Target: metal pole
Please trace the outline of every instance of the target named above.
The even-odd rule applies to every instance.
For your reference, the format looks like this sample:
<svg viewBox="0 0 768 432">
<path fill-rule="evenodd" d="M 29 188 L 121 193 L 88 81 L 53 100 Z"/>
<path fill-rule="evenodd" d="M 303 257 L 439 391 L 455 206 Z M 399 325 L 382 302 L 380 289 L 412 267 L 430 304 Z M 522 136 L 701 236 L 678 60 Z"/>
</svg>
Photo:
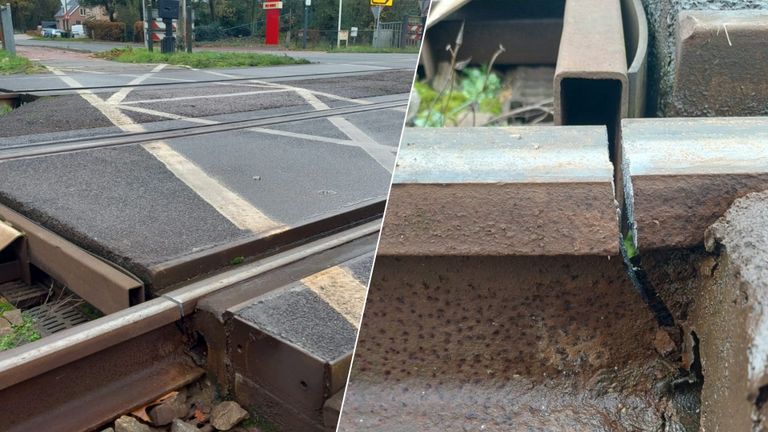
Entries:
<svg viewBox="0 0 768 432">
<path fill-rule="evenodd" d="M 193 13 L 192 9 L 191 2 L 185 0 L 186 5 L 185 14 L 185 29 L 187 30 L 185 34 L 185 47 L 187 53 L 192 53 L 193 25 L 193 19 L 192 15 Z"/>
<path fill-rule="evenodd" d="M 168 18 L 163 18 L 163 22 L 165 25 L 165 35 L 161 43 L 161 52 L 165 54 L 172 54 L 175 50 L 175 42 L 173 34 L 173 24 L 172 19 Z"/>
<path fill-rule="evenodd" d="M 305 0 L 304 15 L 304 24 L 303 35 L 302 48 L 306 50 L 307 44 L 308 22 L 308 8 L 309 10 L 308 0 Z"/>
<path fill-rule="evenodd" d="M 341 29 L 342 11 L 342 6 L 343 0 L 339 0 L 339 10 L 338 14 L 339 14 L 338 18 L 337 37 L 337 48 L 340 48 L 340 33 Z"/>
<path fill-rule="evenodd" d="M 144 21 L 144 30 L 143 28 L 144 36 L 144 43 L 146 48 L 150 53 L 152 50 L 151 34 L 150 23 L 150 18 L 148 14 L 147 2 L 148 0 L 142 0 L 142 10 Z"/>
<path fill-rule="evenodd" d="M 6 51 L 13 55 L 16 54 L 12 20 L 12 16 L 10 3 L 8 3 L 4 6 L 0 6 L 0 28 L 3 34 L 3 44 Z"/>
</svg>

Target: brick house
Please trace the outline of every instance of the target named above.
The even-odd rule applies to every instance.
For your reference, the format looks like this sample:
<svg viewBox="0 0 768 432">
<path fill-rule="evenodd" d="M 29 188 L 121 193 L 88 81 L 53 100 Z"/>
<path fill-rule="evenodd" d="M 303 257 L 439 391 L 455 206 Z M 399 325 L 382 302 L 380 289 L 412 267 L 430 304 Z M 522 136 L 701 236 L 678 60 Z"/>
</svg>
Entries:
<svg viewBox="0 0 768 432">
<path fill-rule="evenodd" d="M 67 0 L 68 11 L 65 13 L 63 5 L 56 14 L 55 17 L 57 24 L 57 28 L 63 30 L 69 30 L 72 25 L 79 25 L 83 24 L 88 20 L 109 20 L 105 10 L 102 6 L 94 7 L 81 6 L 77 0 Z"/>
</svg>

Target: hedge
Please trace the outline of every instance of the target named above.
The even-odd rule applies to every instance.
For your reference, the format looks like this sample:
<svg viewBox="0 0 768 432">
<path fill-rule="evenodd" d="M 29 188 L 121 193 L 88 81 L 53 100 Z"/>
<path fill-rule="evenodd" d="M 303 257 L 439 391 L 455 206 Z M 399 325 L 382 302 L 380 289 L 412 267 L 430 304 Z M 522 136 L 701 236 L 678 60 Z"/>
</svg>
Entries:
<svg viewBox="0 0 768 432">
<path fill-rule="evenodd" d="M 123 41 L 125 34 L 125 24 L 121 22 L 112 22 L 106 21 L 94 20 L 92 21 L 86 21 L 84 25 L 86 31 L 86 35 L 96 40 L 113 41 Z"/>
</svg>

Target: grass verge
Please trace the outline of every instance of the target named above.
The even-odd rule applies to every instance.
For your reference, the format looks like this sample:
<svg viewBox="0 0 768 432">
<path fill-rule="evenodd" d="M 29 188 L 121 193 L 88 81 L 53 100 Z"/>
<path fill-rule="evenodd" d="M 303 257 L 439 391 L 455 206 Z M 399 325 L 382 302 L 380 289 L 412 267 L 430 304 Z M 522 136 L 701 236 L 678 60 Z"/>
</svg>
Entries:
<svg viewBox="0 0 768 432">
<path fill-rule="evenodd" d="M 10 53 L 4 50 L 0 50 L 0 75 L 20 74 L 21 73 L 29 74 L 33 73 L 42 72 L 46 70 L 40 65 L 31 61 L 24 57 L 10 54 Z"/>
<path fill-rule="evenodd" d="M 170 54 L 164 54 L 157 51 L 150 52 L 145 49 L 135 49 L 128 47 L 95 54 L 97 57 L 124 63 L 163 63 L 177 65 L 183 65 L 195 68 L 210 68 L 283 65 L 309 63 L 307 60 L 288 56 L 258 53 L 228 52 L 215 52 L 205 51 L 189 53 L 181 52 Z"/>
</svg>

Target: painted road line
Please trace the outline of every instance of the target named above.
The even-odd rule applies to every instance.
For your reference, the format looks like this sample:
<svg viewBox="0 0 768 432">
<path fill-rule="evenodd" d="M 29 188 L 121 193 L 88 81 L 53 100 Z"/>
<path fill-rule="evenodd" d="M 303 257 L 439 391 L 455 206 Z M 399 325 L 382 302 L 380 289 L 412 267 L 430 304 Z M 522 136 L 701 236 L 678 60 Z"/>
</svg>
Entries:
<svg viewBox="0 0 768 432">
<path fill-rule="evenodd" d="M 259 234 L 272 233 L 284 230 L 288 227 L 269 218 L 237 194 L 226 187 L 210 176 L 194 163 L 176 151 L 163 141 L 142 145 L 147 150 L 163 163 L 172 172 L 187 185 L 239 228 L 252 231 Z"/>
<path fill-rule="evenodd" d="M 255 233 L 271 233 L 287 229 L 284 225 L 271 219 L 243 198 L 229 189 L 181 154 L 177 152 L 164 142 L 156 142 L 141 146 L 147 151 L 164 164 L 171 172 L 220 213 L 240 229 L 249 230 Z M 78 90 L 79 95 L 99 110 L 114 124 L 124 131 L 139 132 L 145 131 L 142 125 L 138 124 L 121 112 L 117 105 L 107 103 L 94 94 L 87 90 Z M 70 87 L 82 87 L 80 83 L 57 69 L 48 68 Z"/>
<path fill-rule="evenodd" d="M 136 112 L 170 119 L 174 120 L 178 120 L 201 124 L 219 124 L 220 122 L 212 120 L 201 118 L 196 118 L 179 115 L 150 109 L 146 108 L 136 107 L 122 104 L 117 106 L 123 110 Z"/>
<path fill-rule="evenodd" d="M 339 117 L 331 117 L 327 119 L 340 131 L 349 137 L 352 142 L 363 150 L 389 172 L 393 171 L 396 155 L 396 149 L 379 143 L 374 140 L 364 132 L 345 118 Z M 294 91 L 316 110 L 331 109 L 328 105 L 318 98 L 316 92 L 305 89 L 284 84 L 261 82 L 266 84 L 271 84 L 279 88 L 289 89 Z M 205 71 L 214 75 L 232 78 L 236 76 L 218 72 Z M 252 82 L 260 82 L 254 79 Z"/>
<path fill-rule="evenodd" d="M 122 88 L 105 101 L 109 104 L 117 104 L 123 101 L 134 88 L 132 85 L 136 85 L 141 83 L 152 76 L 154 74 L 160 71 L 168 65 L 165 64 L 158 65 L 149 72 L 138 77 L 129 82 L 126 87 Z"/>
<path fill-rule="evenodd" d="M 185 96 L 154 99 L 147 99 L 124 102 L 120 102 L 121 105 L 142 104 L 179 101 L 200 99 L 223 98 L 231 97 L 248 96 L 264 94 L 286 92 L 291 91 L 288 89 L 272 89 L 270 90 L 262 90 L 256 91 L 221 94 L 207 95 Z"/>
<path fill-rule="evenodd" d="M 348 271 L 338 266 L 335 266 L 305 278 L 300 281 L 319 296 L 327 303 L 341 314 L 349 323 L 358 328 L 360 323 L 365 301 L 366 290 L 366 286 L 361 283 Z"/>
<path fill-rule="evenodd" d="M 93 93 L 87 90 L 78 89 L 77 93 L 84 99 L 97 109 L 114 124 L 123 130 L 129 132 L 141 132 L 145 130 L 113 105 L 105 104 L 103 100 Z M 82 87 L 80 83 L 57 68 L 46 66 L 50 71 L 68 85 L 73 88 Z"/>
</svg>

